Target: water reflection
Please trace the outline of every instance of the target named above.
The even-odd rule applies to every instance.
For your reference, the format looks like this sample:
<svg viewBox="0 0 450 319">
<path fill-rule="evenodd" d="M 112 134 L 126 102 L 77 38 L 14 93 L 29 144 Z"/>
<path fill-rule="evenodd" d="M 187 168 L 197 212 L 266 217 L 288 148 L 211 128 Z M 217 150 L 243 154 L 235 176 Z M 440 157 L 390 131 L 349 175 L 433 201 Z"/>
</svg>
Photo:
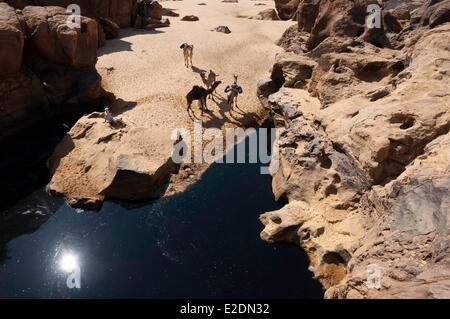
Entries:
<svg viewBox="0 0 450 319">
<path fill-rule="evenodd" d="M 308 264 L 307 258 L 298 247 L 270 245 L 258 238 L 262 227 L 258 219 L 259 213 L 280 208 L 273 198 L 270 176 L 260 174 L 260 164 L 214 164 L 205 173 L 202 179 L 183 193 L 132 209 L 127 209 L 114 202 L 107 202 L 99 213 L 77 213 L 64 203 L 53 216 L 34 233 L 21 236 L 8 243 L 8 254 L 12 257 L 0 267 L 0 297 L 75 298 L 226 298 L 277 298 L 322 297 L 321 287 L 307 270 Z M 76 264 L 80 269 L 80 289 L 75 289 L 77 282 L 73 271 L 68 274 L 61 269 L 71 269 Z"/>
</svg>

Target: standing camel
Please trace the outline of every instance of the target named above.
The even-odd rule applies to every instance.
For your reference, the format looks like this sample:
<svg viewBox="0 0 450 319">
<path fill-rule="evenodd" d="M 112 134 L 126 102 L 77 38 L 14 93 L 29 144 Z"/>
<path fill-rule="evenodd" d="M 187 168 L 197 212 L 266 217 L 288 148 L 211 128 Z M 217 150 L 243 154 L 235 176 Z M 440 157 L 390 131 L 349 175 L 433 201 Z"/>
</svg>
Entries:
<svg viewBox="0 0 450 319">
<path fill-rule="evenodd" d="M 221 83 L 221 81 L 217 81 L 213 83 L 212 87 L 208 89 L 195 85 L 191 90 L 186 96 L 187 104 L 187 111 L 191 110 L 192 103 L 195 99 L 196 100 L 200 101 L 201 111 L 205 110 L 208 111 L 207 105 L 206 102 L 207 98 Z"/>
<path fill-rule="evenodd" d="M 210 70 L 208 76 L 206 76 L 206 71 L 201 72 L 200 75 L 201 78 L 205 86 L 209 89 L 211 88 L 214 83 L 215 83 L 218 76 L 214 71 Z M 214 93 L 213 91 L 211 95 L 208 96 L 213 99 L 214 99 Z"/>
<path fill-rule="evenodd" d="M 185 66 L 188 68 L 190 64 L 191 68 L 193 64 L 192 63 L 193 54 L 194 46 L 187 43 L 183 43 L 180 47 L 183 51 L 184 58 L 185 62 Z"/>
</svg>

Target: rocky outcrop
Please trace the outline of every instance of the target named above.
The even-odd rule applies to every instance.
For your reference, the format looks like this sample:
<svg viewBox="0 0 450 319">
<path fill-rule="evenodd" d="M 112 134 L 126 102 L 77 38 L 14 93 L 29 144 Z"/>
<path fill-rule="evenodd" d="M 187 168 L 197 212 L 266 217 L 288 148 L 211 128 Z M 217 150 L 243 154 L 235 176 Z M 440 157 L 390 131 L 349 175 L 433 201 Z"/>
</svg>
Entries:
<svg viewBox="0 0 450 319">
<path fill-rule="evenodd" d="M 53 177 L 47 188 L 52 193 L 64 196 L 72 206 L 98 210 L 105 199 L 114 199 L 132 201 L 148 199 L 160 197 L 164 193 L 166 184 L 177 166 L 172 161 L 172 154 L 174 141 L 170 139 L 172 131 L 161 128 L 125 127 L 120 129 L 111 127 L 105 122 L 101 113 L 93 113 L 79 120 L 58 146 L 49 161 L 49 166 Z"/>
<path fill-rule="evenodd" d="M 16 9 L 22 9 L 27 6 L 57 6 L 65 8 L 72 4 L 80 5 L 82 15 L 90 18 L 97 19 L 101 17 L 109 19 L 121 27 L 130 27 L 132 24 L 133 15 L 135 14 L 137 0 L 3 0 Z"/>
<path fill-rule="evenodd" d="M 326 298 L 450 298 L 449 253 L 450 181 L 450 95 L 448 87 L 450 72 L 448 49 L 450 42 L 450 24 L 445 22 L 445 9 L 450 1 L 385 1 L 385 8 L 381 13 L 383 25 L 376 35 L 365 26 L 366 12 L 363 7 L 372 1 L 303 1 L 299 2 L 299 30 L 288 29 L 280 43 L 291 52 L 279 55 L 273 68 L 271 78 L 260 82 L 258 93 L 261 101 L 274 116 L 279 130 L 279 170 L 273 169 L 273 189 L 276 199 L 288 203 L 281 210 L 263 214 L 260 218 L 265 227 L 260 237 L 269 242 L 293 242 L 303 247 L 310 257 L 311 269 L 327 289 Z M 433 14 L 442 18 L 430 19 Z"/>
<path fill-rule="evenodd" d="M 2 43 L 8 43 L 0 49 L 0 64 L 5 66 L 0 77 L 0 107 L 3 115 L 0 121 L 0 138 L 10 135 L 23 129 L 31 124 L 64 112 L 69 112 L 83 103 L 91 102 L 100 98 L 102 93 L 100 84 L 101 80 L 95 68 L 97 57 L 97 24 L 94 20 L 82 17 L 80 29 L 70 29 L 66 23 L 68 15 L 64 9 L 57 7 L 35 7 L 29 6 L 18 12 L 4 3 L 0 3 L 0 27 L 2 31 L 0 36 Z M 66 108 L 58 108 L 54 106 L 67 102 Z"/>
<path fill-rule="evenodd" d="M 74 4 L 80 6 L 82 15 L 99 21 L 99 44 L 104 45 L 104 37 L 108 39 L 119 37 L 119 29 L 133 26 L 142 29 L 148 29 L 169 26 L 166 20 L 162 20 L 162 14 L 176 16 L 177 14 L 169 10 L 165 10 L 157 1 L 151 0 L 1 0 L 6 2 L 16 9 L 23 9 L 27 6 L 58 6 L 64 8 Z"/>
</svg>

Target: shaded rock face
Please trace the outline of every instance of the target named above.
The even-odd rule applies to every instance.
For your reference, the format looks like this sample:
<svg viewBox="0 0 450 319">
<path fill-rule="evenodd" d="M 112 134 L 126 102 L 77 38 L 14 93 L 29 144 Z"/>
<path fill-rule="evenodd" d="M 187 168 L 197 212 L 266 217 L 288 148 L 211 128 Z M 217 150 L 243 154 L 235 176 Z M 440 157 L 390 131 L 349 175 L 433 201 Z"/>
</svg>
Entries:
<svg viewBox="0 0 450 319">
<path fill-rule="evenodd" d="M 81 104 L 99 99 L 102 93 L 100 84 L 101 78 L 95 69 L 97 58 L 98 30 L 96 21 L 82 16 L 80 29 L 70 29 L 66 23 L 68 15 L 64 9 L 57 7 L 37 7 L 29 6 L 18 12 L 4 3 L 0 3 L 0 31 L 0 38 L 10 45 L 2 46 L 0 50 L 0 65 L 4 65 L 6 72 L 0 75 L 0 107 L 3 115 L 0 120 L 0 138 L 13 134 L 35 122 L 66 112 L 70 112 Z M 68 102 L 65 108 L 55 108 L 64 102 Z"/>
<path fill-rule="evenodd" d="M 278 15 L 282 20 L 286 20 L 295 19 L 295 15 L 297 11 L 297 8 L 300 2 L 300 0 L 275 0 L 275 6 L 278 13 Z"/>
<path fill-rule="evenodd" d="M 105 122 L 101 113 L 93 113 L 80 119 L 58 146 L 49 161 L 49 166 L 53 177 L 47 188 L 53 194 L 65 196 L 71 206 L 89 209 L 99 209 L 105 199 L 114 199 L 131 201 L 158 198 L 165 192 L 164 188 L 170 177 L 177 167 L 172 161 L 172 154 L 174 141 L 170 139 L 171 131 L 159 128 L 112 128 Z"/>
<path fill-rule="evenodd" d="M 57 6 L 65 8 L 72 4 L 80 5 L 81 11 L 81 15 L 96 19 L 101 17 L 109 19 L 121 27 L 130 27 L 132 24 L 132 18 L 136 8 L 137 0 L 6 0 L 6 2 L 16 9 L 22 9 L 26 6 Z"/>
<path fill-rule="evenodd" d="M 20 22 L 13 8 L 9 7 L 6 3 L 0 3 L 0 43 L 2 44 L 0 48 L 0 68 L 1 72 L 0 76 L 3 78 L 16 73 L 20 70 L 22 59 L 22 55 L 24 43 L 24 36 Z"/>
<path fill-rule="evenodd" d="M 169 10 L 165 10 L 157 1 L 151 0 L 7 0 L 6 2 L 15 8 L 22 9 L 27 6 L 57 6 L 65 8 L 73 4 L 79 5 L 83 16 L 89 17 L 99 22 L 98 36 L 100 41 L 98 42 L 100 46 L 105 44 L 104 40 L 119 37 L 119 28 L 132 27 L 143 29 L 146 28 L 164 27 L 170 24 L 162 20 L 162 14 L 176 16 L 177 14 Z"/>
<path fill-rule="evenodd" d="M 292 242 L 301 245 L 310 257 L 311 269 L 327 289 L 326 298 L 450 298 L 449 262 L 450 240 L 448 222 L 450 215 L 450 98 L 449 87 L 450 67 L 448 51 L 450 43 L 450 23 L 445 22 L 445 9 L 450 1 L 384 1 L 383 26 L 379 34 L 389 41 L 389 47 L 374 41 L 364 26 L 358 32 L 346 27 L 366 19 L 366 12 L 358 5 L 371 2 L 358 1 L 351 5 L 346 1 L 322 1 L 314 7 L 314 1 L 300 1 L 298 30 L 288 29 L 279 43 L 290 52 L 278 55 L 270 79 L 262 80 L 257 87 L 260 100 L 274 116 L 279 132 L 279 169 L 273 172 L 273 190 L 276 198 L 288 204 L 280 210 L 263 214 L 260 218 L 265 227 L 260 237 L 269 242 Z M 340 12 L 354 13 L 346 18 Z M 431 20 L 433 14 L 442 18 Z M 308 15 L 301 10 L 308 7 Z"/>
</svg>

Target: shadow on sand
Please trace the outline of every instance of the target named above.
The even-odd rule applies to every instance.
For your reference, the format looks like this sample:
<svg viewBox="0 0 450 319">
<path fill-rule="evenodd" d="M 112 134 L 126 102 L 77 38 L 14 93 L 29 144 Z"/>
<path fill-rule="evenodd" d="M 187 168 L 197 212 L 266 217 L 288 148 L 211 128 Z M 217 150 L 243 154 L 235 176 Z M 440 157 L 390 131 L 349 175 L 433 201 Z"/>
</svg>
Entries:
<svg viewBox="0 0 450 319">
<path fill-rule="evenodd" d="M 98 51 L 98 57 L 109 54 L 117 52 L 128 51 L 133 51 L 132 43 L 124 39 L 135 35 L 158 34 L 164 33 L 164 31 L 158 30 L 154 30 L 156 29 L 151 30 L 137 29 L 129 28 L 127 29 L 121 29 L 119 38 L 115 39 L 107 40 L 105 46 L 101 47 Z"/>
</svg>

